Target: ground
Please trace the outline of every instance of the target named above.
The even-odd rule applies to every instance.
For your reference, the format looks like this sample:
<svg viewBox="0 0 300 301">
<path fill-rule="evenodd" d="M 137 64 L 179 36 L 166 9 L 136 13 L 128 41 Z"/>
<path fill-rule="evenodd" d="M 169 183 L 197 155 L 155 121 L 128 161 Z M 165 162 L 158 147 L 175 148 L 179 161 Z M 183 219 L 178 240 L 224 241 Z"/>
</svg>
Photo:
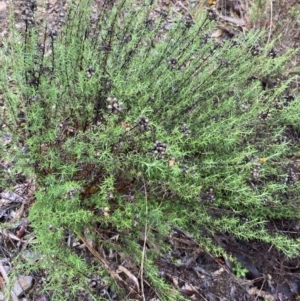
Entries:
<svg viewBox="0 0 300 301">
<path fill-rule="evenodd" d="M 232 300 L 279 300 L 299 300 L 300 292 L 300 259 L 289 260 L 271 246 L 257 241 L 242 241 L 224 233 L 216 233 L 213 239 L 241 264 L 233 264 L 232 260 L 222 257 L 217 257 L 204 251 L 199 243 L 193 240 L 192 236 L 180 229 L 174 229 L 166 239 L 170 247 L 171 251 L 158 258 L 156 262 L 161 277 L 183 295 L 192 300 Z M 247 31 L 251 28 L 266 28 L 270 37 L 281 33 L 285 34 L 277 46 L 278 51 L 284 51 L 289 48 L 299 46 L 299 19 L 295 18 L 297 1 L 271 1 L 265 5 L 264 15 L 251 22 L 250 13 L 251 3 L 239 1 L 221 0 L 220 1 L 194 2 L 189 3 L 177 1 L 176 6 L 181 13 L 186 14 L 194 7 L 193 17 L 197 17 L 197 10 L 208 9 L 217 23 L 214 37 L 218 39 L 234 35 L 237 30 Z M 8 271 L 14 268 L 13 259 L 20 254 L 27 260 L 36 260 L 36 254 L 29 252 L 33 234 L 27 219 L 30 205 L 34 198 L 34 180 L 21 177 L 12 180 L 15 184 L 14 192 L 2 191 L 0 202 L 1 244 L 0 267 L 0 287 L 4 288 Z M 125 260 L 116 250 L 110 250 L 100 246 L 94 247 L 98 252 L 92 252 L 88 241 L 78 239 L 69 244 L 89 262 L 100 260 L 104 266 L 117 267 Z M 42 292 L 43 285 L 47 280 L 47 269 L 32 275 L 33 279 L 20 279 L 29 282 L 29 288 L 19 294 L 12 295 L 13 300 L 51 300 L 51 296 Z M 47 18 L 51 28 L 58 30 L 64 21 L 66 1 L 49 0 L 47 7 L 38 2 L 37 19 Z M 121 285 L 128 293 L 128 299 L 142 300 L 141 295 L 131 290 L 132 286 L 138 290 L 140 284 L 135 276 L 140 270 L 126 257 L 127 264 L 118 272 L 122 277 Z M 268 228 L 275 233 L 282 233 L 295 238 L 299 237 L 300 220 L 274 220 L 269 222 Z M 91 290 L 96 291 L 107 300 L 124 300 L 98 276 L 90 275 L 89 281 Z M 13 7 L 17 22 L 16 26 L 22 31 L 24 27 L 24 16 L 28 15 L 26 9 L 30 0 L 13 1 Z M 9 32 L 8 23 L 8 12 L 9 2 L 0 1 L 0 44 Z M 145 300 L 157 300 L 155 291 L 144 278 L 143 280 Z M 102 240 L 117 240 L 118 231 L 114 229 L 109 233 L 98 230 Z M 293 157 L 291 163 L 296 171 L 295 176 L 299 181 L 299 157 Z M 292 129 L 286 136 L 299 142 L 300 136 Z M 291 62 L 290 72 L 297 73 L 298 60 Z M 161 1 L 160 10 L 171 5 L 171 1 Z M 89 300 L 84 290 L 77 300 Z M 155 246 L 148 243 L 147 248 L 155 253 Z M 10 168 L 4 162 L 0 157 L 1 168 Z M 3 143 L 10 144 L 9 137 L 3 136 Z M 141 236 L 141 245 L 145 241 Z"/>
</svg>

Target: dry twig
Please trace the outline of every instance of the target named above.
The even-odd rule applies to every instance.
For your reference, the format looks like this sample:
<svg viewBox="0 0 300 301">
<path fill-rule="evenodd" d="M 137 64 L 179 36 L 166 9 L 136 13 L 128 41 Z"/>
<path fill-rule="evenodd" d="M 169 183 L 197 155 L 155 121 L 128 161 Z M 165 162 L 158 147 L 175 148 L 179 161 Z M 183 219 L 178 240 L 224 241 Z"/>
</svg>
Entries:
<svg viewBox="0 0 300 301">
<path fill-rule="evenodd" d="M 2 264 L 2 262 L 0 262 L 0 272 L 2 275 L 5 281 L 6 285 L 8 285 L 9 281 L 7 274 Z M 12 300 L 15 301 L 19 301 L 19 300 L 15 293 L 12 290 L 11 294 Z"/>
</svg>

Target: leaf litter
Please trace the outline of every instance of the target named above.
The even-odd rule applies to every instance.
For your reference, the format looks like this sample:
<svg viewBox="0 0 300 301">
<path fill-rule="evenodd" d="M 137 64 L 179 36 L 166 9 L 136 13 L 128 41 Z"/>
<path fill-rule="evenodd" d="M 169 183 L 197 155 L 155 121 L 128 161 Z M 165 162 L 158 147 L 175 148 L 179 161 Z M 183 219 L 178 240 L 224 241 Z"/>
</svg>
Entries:
<svg viewBox="0 0 300 301">
<path fill-rule="evenodd" d="M 300 294 L 300 259 L 287 260 L 280 252 L 274 250 L 265 244 L 255 241 L 251 242 L 239 241 L 222 233 L 217 234 L 222 245 L 228 254 L 232 255 L 248 272 L 243 279 L 236 277 L 232 269 L 232 263 L 225 258 L 213 256 L 203 250 L 199 244 L 194 241 L 192 236 L 176 228 L 168 239 L 172 251 L 156 260 L 160 275 L 170 284 L 191 300 L 203 300 L 207 301 L 224 300 L 295 300 Z M 26 245 L 28 236 L 32 230 L 26 218 L 30 205 L 34 200 L 35 184 L 28 180 L 23 184 L 16 185 L 13 190 L 5 190 L 1 192 L 0 205 L 0 220 L 1 224 L 0 237 L 2 252 L 3 256 L 0 261 L 0 285 L 2 289 L 8 282 L 7 272 L 4 266 L 11 263 L 12 254 L 23 246 L 26 246 L 25 250 L 30 252 L 30 244 Z M 84 249 L 88 249 L 92 255 L 94 261 L 99 260 L 107 269 L 115 280 L 119 281 L 132 297 L 141 298 L 139 268 L 133 264 L 124 265 L 124 260 L 120 263 L 118 257 L 125 256 L 115 251 L 103 249 L 101 255 L 96 249 L 96 245 L 81 235 L 82 247 L 77 251 L 86 257 Z M 263 23 L 250 24 L 247 8 L 241 1 L 228 1 L 228 7 L 221 6 L 224 1 L 208 1 L 211 7 L 212 16 L 218 20 L 217 30 L 212 33 L 212 37 L 219 39 L 234 37 L 237 31 L 247 31 L 250 26 L 262 26 Z M 43 13 L 55 27 L 63 23 L 64 1 L 50 0 L 48 9 L 40 7 L 41 16 Z M 270 229 L 285 231 L 299 235 L 299 221 L 288 221 L 285 226 L 276 221 L 270 224 Z M 97 281 L 92 281 L 107 300 L 120 300 L 115 293 L 97 278 Z M 7 6 L 6 2 L 0 0 L 1 39 L 7 34 L 6 28 Z M 36 284 L 28 295 L 33 300 L 50 300 L 49 296 L 41 292 L 43 286 Z M 118 239 L 122 234 L 112 228 L 112 236 L 105 233 L 101 234 L 104 240 L 112 241 L 118 246 Z M 21 13 L 26 1 L 21 0 L 14 3 L 14 8 L 19 19 L 19 27 L 22 28 Z M 185 14 L 190 11 L 190 3 L 184 3 L 178 0 L 176 12 Z M 154 291 L 145 280 L 145 286 L 148 300 L 158 300 Z M 161 14 L 164 7 L 171 6 L 171 1 L 161 1 L 161 7 L 156 14 Z M 5 135 L 2 142 L 7 146 L 11 141 L 11 136 Z M 21 292 L 18 296 L 12 292 L 11 298 L 15 301 L 25 292 Z M 177 162 L 172 158 L 169 162 L 169 166 L 173 167 Z M 293 27 L 293 37 L 296 44 L 298 38 Z M 47 272 L 40 272 L 40 278 L 47 277 Z M 297 159 L 291 159 L 293 164 L 298 163 Z M 192 7 L 201 7 L 201 2 Z M 123 273 L 127 278 L 120 277 Z M 171 26 L 171 21 L 165 26 Z M 69 246 L 76 248 L 76 244 Z M 126 262 L 131 262 L 127 257 Z"/>
</svg>

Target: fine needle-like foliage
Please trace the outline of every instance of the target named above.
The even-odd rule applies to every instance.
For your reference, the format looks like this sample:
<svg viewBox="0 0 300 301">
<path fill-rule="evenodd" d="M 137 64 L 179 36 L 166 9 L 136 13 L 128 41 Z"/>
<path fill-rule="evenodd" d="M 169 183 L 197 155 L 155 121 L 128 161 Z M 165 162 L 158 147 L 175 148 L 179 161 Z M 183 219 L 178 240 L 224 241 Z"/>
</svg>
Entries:
<svg viewBox="0 0 300 301">
<path fill-rule="evenodd" d="M 54 275 L 61 271 L 72 279 L 79 271 L 86 272 L 88 268 L 65 242 L 66 232 L 77 238 L 87 236 L 96 227 L 120 230 L 120 248 L 140 265 L 143 250 L 137 242 L 147 227 L 148 239 L 163 249 L 162 239 L 173 227 L 184 229 L 207 250 L 214 253 L 223 252 L 210 240 L 214 233 L 227 233 L 243 240 L 259 240 L 268 243 L 291 257 L 299 254 L 300 241 L 281 234 L 269 232 L 266 225 L 269 219 L 299 219 L 299 184 L 291 171 L 289 158 L 296 154 L 297 146 L 287 133 L 292 129 L 298 132 L 299 100 L 288 91 L 289 80 L 283 77 L 284 64 L 290 57 L 290 53 L 277 57 L 271 56 L 272 44 L 262 47 L 264 40 L 263 34 L 249 31 L 232 40 L 217 41 L 211 37 L 212 23 L 203 12 L 197 20 L 174 17 L 171 10 L 172 24 L 167 24 L 167 16 L 154 17 L 154 7 L 149 3 L 134 5 L 129 1 L 105 1 L 101 10 L 92 13 L 92 0 L 71 1 L 65 25 L 58 33 L 45 24 L 35 25 L 27 23 L 25 35 L 21 35 L 13 28 L 1 51 L 0 89 L 5 96 L 1 119 L 5 133 L 13 138 L 13 148 L 1 147 L 1 153 L 13 163 L 10 177 L 20 172 L 36 180 L 35 200 L 30 209 L 30 221 L 36 237 L 36 251 L 55 263 Z M 162 300 L 168 300 L 166 285 L 157 276 L 152 255 L 147 254 L 144 265 L 144 275 L 156 288 Z M 2 174 L 2 186 L 7 185 L 8 177 Z"/>
</svg>

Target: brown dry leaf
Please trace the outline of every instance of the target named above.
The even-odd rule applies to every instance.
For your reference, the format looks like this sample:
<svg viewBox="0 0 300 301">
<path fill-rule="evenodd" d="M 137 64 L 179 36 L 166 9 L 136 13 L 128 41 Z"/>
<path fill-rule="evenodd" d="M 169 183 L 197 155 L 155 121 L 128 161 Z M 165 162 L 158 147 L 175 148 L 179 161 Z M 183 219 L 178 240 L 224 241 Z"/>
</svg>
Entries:
<svg viewBox="0 0 300 301">
<path fill-rule="evenodd" d="M 175 158 L 171 158 L 169 161 L 169 167 L 171 167 L 175 165 L 176 163 L 176 162 Z"/>
<path fill-rule="evenodd" d="M 246 23 L 244 19 L 240 18 L 231 17 L 223 15 L 214 7 L 213 7 L 209 10 L 216 16 L 217 16 L 219 21 L 223 21 L 228 22 L 237 26 L 244 27 L 246 26 Z"/>
<path fill-rule="evenodd" d="M 246 25 L 246 23 L 244 19 L 236 18 L 229 17 L 225 16 L 218 16 L 225 21 L 229 22 L 241 27 L 245 27 Z"/>
<path fill-rule="evenodd" d="M 221 268 L 216 271 L 212 273 L 212 275 L 217 276 L 218 276 L 224 272 L 225 271 L 224 268 L 221 267 Z"/>
<path fill-rule="evenodd" d="M 8 284 L 9 282 L 9 281 L 6 270 L 5 271 L 4 267 L 0 261 L 0 274 L 1 274 L 3 278 L 2 277 L 3 284 Z"/>
<path fill-rule="evenodd" d="M 196 294 L 194 293 L 196 292 L 188 290 L 184 289 L 181 289 L 181 293 L 185 296 L 192 297 Z"/>
<path fill-rule="evenodd" d="M 215 31 L 211 34 L 212 39 L 213 38 L 218 38 L 222 36 L 223 32 L 223 31 L 219 29 Z"/>
<path fill-rule="evenodd" d="M 19 220 L 20 220 L 20 219 L 22 216 L 24 212 L 24 203 L 22 203 L 20 207 L 16 212 L 12 211 L 11 214 L 12 218 L 11 222 L 15 222 Z"/>
<path fill-rule="evenodd" d="M 169 276 L 172 280 L 172 281 L 176 288 L 179 288 L 178 282 L 179 284 L 178 279 L 178 277 L 176 276 L 169 275 Z"/>
<path fill-rule="evenodd" d="M 28 220 L 24 220 L 21 225 L 19 230 L 17 232 L 17 237 L 20 238 L 23 236 L 29 225 L 29 224 Z"/>
<path fill-rule="evenodd" d="M 0 276 L 0 288 L 3 289 L 5 285 L 5 281 L 4 281 L 3 277 Z"/>
<path fill-rule="evenodd" d="M 191 298 L 193 298 L 195 294 L 196 292 L 197 294 L 197 291 L 193 286 L 186 283 L 185 284 L 181 289 L 181 292 L 182 294 Z"/>
<path fill-rule="evenodd" d="M 8 237 L 11 238 L 11 239 L 16 241 L 20 241 L 20 239 L 15 235 L 7 231 L 1 230 L 0 231 L 0 235 L 1 233 L 4 237 Z"/>
<path fill-rule="evenodd" d="M 275 300 L 274 296 L 269 294 L 266 292 L 259 289 L 255 287 L 253 287 L 247 292 L 251 295 L 256 295 L 265 299 L 271 300 L 275 301 Z"/>
<path fill-rule="evenodd" d="M 223 24 L 218 24 L 219 31 L 220 29 L 222 33 L 226 33 L 228 36 L 232 37 L 236 35 L 236 33 L 234 29 L 230 26 L 227 26 Z"/>
<path fill-rule="evenodd" d="M 131 130 L 130 129 L 130 124 L 125 122 L 121 122 L 121 124 L 122 128 L 123 128 L 127 131 Z"/>
<path fill-rule="evenodd" d="M 123 266 L 119 265 L 121 266 L 118 266 L 117 273 L 121 273 L 122 272 L 126 274 L 134 283 L 138 291 L 138 292 L 140 291 L 139 284 L 139 283 L 136 277 L 128 270 Z"/>
</svg>

